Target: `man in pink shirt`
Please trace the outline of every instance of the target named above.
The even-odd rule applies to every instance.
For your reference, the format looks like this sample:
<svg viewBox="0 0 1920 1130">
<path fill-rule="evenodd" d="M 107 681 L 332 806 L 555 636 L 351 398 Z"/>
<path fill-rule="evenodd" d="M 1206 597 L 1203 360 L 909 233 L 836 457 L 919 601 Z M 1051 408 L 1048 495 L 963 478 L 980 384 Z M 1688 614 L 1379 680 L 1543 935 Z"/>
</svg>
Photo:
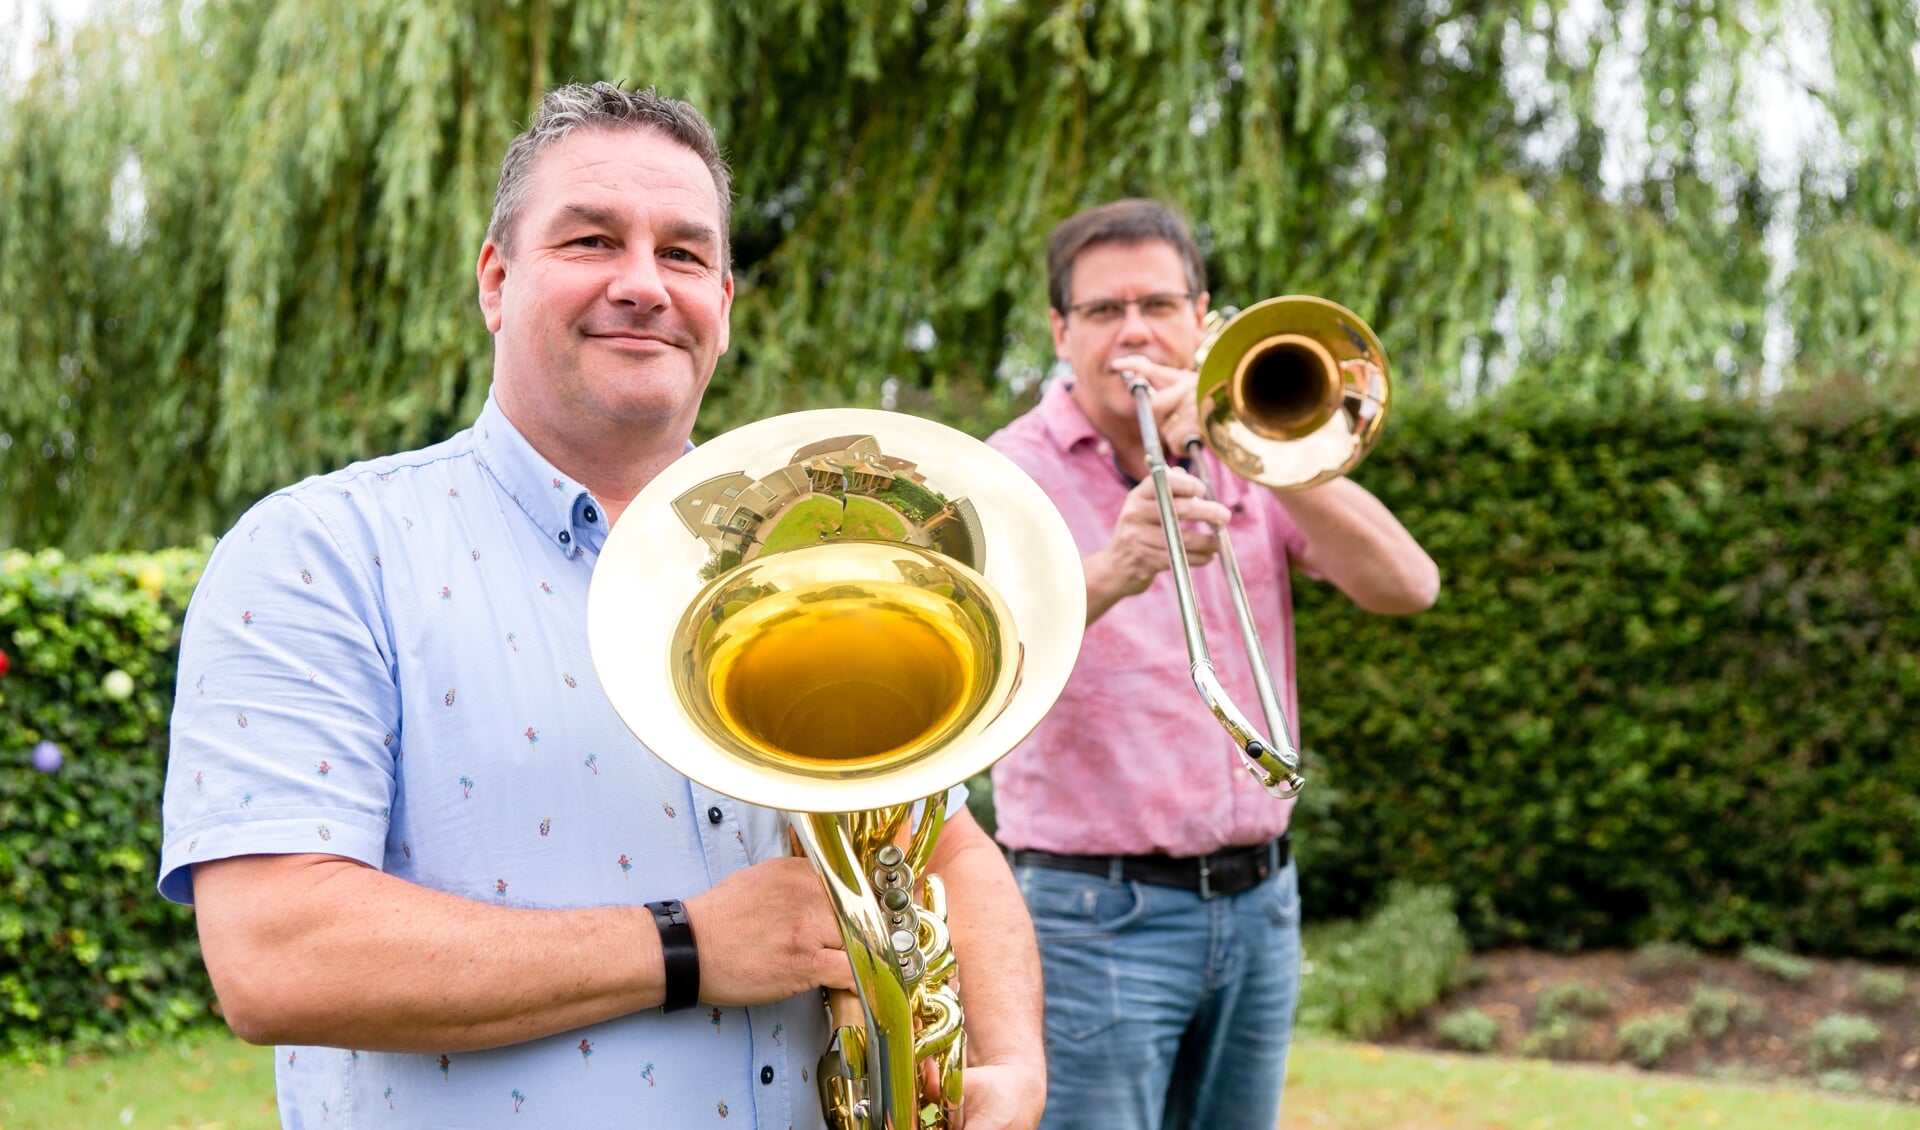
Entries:
<svg viewBox="0 0 1920 1130">
<path fill-rule="evenodd" d="M 1057 355 L 1073 373 L 1048 389 L 1039 405 L 989 440 L 1041 482 L 1066 518 L 1083 553 L 1089 624 L 1077 668 L 1052 714 L 993 774 L 999 840 L 1009 850 L 1039 936 L 1045 980 L 1049 1092 L 1042 1130 L 1275 1127 L 1299 981 L 1299 898 L 1286 835 L 1291 804 L 1268 796 L 1192 686 L 1166 546 L 1125 369 L 1150 381 L 1160 434 L 1171 445 L 1198 433 L 1192 365 L 1209 299 L 1202 259 L 1185 222 L 1157 201 L 1123 200 L 1075 214 L 1052 231 L 1048 251 L 1050 317 Z M 1206 500 L 1199 478 L 1176 466 L 1169 473 L 1197 599 L 1222 684 L 1236 703 L 1258 703 L 1221 568 L 1202 568 L 1217 553 L 1216 526 L 1230 524 L 1239 565 L 1291 719 L 1296 719 L 1290 571 L 1331 582 L 1372 613 L 1407 614 L 1430 607 L 1440 587 L 1436 565 L 1379 500 L 1344 477 L 1304 491 L 1278 492 L 1242 479 L 1206 453 L 1219 500 Z"/>
</svg>

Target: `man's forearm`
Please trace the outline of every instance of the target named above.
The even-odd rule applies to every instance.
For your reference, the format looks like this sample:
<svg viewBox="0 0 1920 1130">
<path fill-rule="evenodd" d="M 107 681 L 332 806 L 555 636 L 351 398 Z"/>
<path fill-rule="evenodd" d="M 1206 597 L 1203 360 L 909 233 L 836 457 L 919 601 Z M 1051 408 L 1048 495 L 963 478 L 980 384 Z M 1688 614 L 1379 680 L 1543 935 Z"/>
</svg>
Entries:
<svg viewBox="0 0 1920 1130">
<path fill-rule="evenodd" d="M 946 884 L 952 942 L 959 965 L 959 982 L 965 1015 L 970 1060 L 982 1063 L 1031 1065 L 1036 1073 L 1044 1070 L 1043 1007 L 1040 962 L 1030 917 L 1002 854 L 968 814 L 959 814 L 947 824 L 930 866 Z M 1040 1094 L 1044 1097 L 1044 1074 L 1039 1074 Z"/>
<path fill-rule="evenodd" d="M 1309 544 L 1307 566 L 1334 584 L 1367 611 L 1386 614 L 1408 614 L 1426 609 L 1437 598 L 1440 581 L 1437 565 L 1386 506 L 1352 480 L 1339 478 L 1307 490 L 1274 492 Z"/>
<path fill-rule="evenodd" d="M 255 1043 L 314 1044 L 383 1051 L 435 1053 L 497 1047 L 550 1035 L 662 1004 L 665 967 L 649 911 L 636 906 L 550 911 L 504 908 L 416 886 L 354 862 L 329 856 L 249 856 L 195 866 L 194 880 L 203 953 L 229 1023 L 241 1037 Z"/>
</svg>

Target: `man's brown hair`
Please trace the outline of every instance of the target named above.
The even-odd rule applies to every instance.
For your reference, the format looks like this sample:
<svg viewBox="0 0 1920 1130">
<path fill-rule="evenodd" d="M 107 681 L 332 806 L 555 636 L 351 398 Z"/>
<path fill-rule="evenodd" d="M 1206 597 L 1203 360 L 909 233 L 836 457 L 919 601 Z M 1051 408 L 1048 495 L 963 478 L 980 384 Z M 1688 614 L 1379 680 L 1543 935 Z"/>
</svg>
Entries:
<svg viewBox="0 0 1920 1130">
<path fill-rule="evenodd" d="M 628 91 L 605 81 L 589 85 L 576 83 L 554 88 L 545 95 L 534 120 L 509 146 L 502 165 L 487 236 L 507 257 L 514 253 L 515 225 L 527 202 L 534 162 L 546 150 L 579 130 L 650 130 L 678 143 L 700 157 L 713 178 L 720 208 L 722 265 L 730 268 L 730 223 L 732 203 L 730 171 L 708 122 L 692 104 L 658 94 L 654 89 Z"/>
<path fill-rule="evenodd" d="M 1160 201 L 1141 198 L 1126 198 L 1079 212 L 1058 224 L 1048 238 L 1048 288 L 1051 307 L 1064 318 L 1071 298 L 1072 273 L 1075 260 L 1088 248 L 1107 243 L 1132 244 L 1162 240 L 1172 246 L 1184 262 L 1189 295 L 1197 296 L 1207 290 L 1204 260 L 1186 222 Z"/>
</svg>

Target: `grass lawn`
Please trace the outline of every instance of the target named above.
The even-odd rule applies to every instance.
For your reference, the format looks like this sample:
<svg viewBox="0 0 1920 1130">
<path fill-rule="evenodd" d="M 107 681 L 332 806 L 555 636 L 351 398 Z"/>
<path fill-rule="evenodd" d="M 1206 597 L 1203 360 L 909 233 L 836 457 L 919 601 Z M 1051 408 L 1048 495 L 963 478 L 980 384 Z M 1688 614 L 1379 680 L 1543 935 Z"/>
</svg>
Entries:
<svg viewBox="0 0 1920 1130">
<path fill-rule="evenodd" d="M 796 504 L 780 517 L 774 528 L 763 535 L 763 552 L 770 553 L 796 546 L 815 544 L 822 532 L 843 531 L 846 537 L 898 541 L 905 537 L 904 522 L 898 513 L 882 503 L 855 495 L 849 495 L 844 515 L 838 498 L 815 495 Z"/>
<path fill-rule="evenodd" d="M 1689 1130 L 1722 1127 L 1732 1130 L 1920 1130 L 1920 1107 L 1853 1100 L 1811 1092 L 1551 1064 L 1544 1061 L 1445 1056 L 1310 1039 L 1296 1042 L 1282 1130 Z M 272 1130 L 278 1125 L 274 1109 L 272 1052 L 217 1035 L 202 1035 L 161 1050 L 60 1067 L 0 1066 L 0 1130 L 111 1130 L 116 1127 L 191 1130 Z"/>
<path fill-rule="evenodd" d="M 34 1065 L 0 1067 L 0 1130 L 111 1130 L 118 1127 L 190 1130 L 275 1130 L 279 1125 L 274 1100 L 272 1049 L 252 1047 L 223 1034 L 201 1034 L 154 1051 L 102 1058 L 56 1068 Z"/>
<path fill-rule="evenodd" d="M 1694 1130 L 1721 1127 L 1731 1130 L 1864 1130 L 1920 1130 L 1920 1107 L 1850 1099 L 1811 1091 L 1551 1063 L 1542 1060 L 1455 1056 L 1385 1049 L 1368 1045 L 1309 1040 L 1297 1042 L 1291 1056 L 1282 1130 Z"/>
</svg>

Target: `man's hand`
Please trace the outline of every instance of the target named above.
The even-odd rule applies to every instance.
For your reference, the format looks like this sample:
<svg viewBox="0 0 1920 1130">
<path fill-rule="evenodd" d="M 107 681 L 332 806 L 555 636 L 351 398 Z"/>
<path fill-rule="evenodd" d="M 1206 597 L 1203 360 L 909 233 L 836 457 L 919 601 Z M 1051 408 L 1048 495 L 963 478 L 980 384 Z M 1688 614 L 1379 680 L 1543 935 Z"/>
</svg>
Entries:
<svg viewBox="0 0 1920 1130">
<path fill-rule="evenodd" d="M 961 1116 L 955 1130 L 1029 1130 L 1038 1125 L 1046 1100 L 1046 1078 L 1043 1064 L 1037 1062 L 1027 1065 L 1001 1064 L 970 1064 L 964 1068 Z"/>
<path fill-rule="evenodd" d="M 1189 441 L 1201 439 L 1196 396 L 1198 372 L 1160 364 L 1142 355 L 1127 355 L 1115 359 L 1111 366 L 1117 375 L 1132 371 L 1145 379 L 1152 388 L 1149 398 L 1162 444 L 1168 459 L 1186 458 Z"/>
<path fill-rule="evenodd" d="M 1149 478 L 1131 490 L 1124 501 L 1109 544 L 1086 559 L 1090 623 L 1119 599 L 1146 591 L 1158 574 L 1172 566 L 1153 483 Z M 1198 478 L 1177 467 L 1168 468 L 1168 487 L 1181 528 L 1181 538 L 1190 566 L 1197 568 L 1210 562 L 1219 550 L 1215 528 L 1226 525 L 1232 514 L 1227 506 L 1205 498 L 1205 488 Z"/>
<path fill-rule="evenodd" d="M 773 1003 L 820 986 L 851 990 L 854 984 L 840 929 L 818 875 L 805 859 L 792 857 L 765 861 L 731 874 L 710 890 L 683 900 L 691 922 L 700 962 L 700 1000 L 716 1005 L 751 1005 Z"/>
</svg>

